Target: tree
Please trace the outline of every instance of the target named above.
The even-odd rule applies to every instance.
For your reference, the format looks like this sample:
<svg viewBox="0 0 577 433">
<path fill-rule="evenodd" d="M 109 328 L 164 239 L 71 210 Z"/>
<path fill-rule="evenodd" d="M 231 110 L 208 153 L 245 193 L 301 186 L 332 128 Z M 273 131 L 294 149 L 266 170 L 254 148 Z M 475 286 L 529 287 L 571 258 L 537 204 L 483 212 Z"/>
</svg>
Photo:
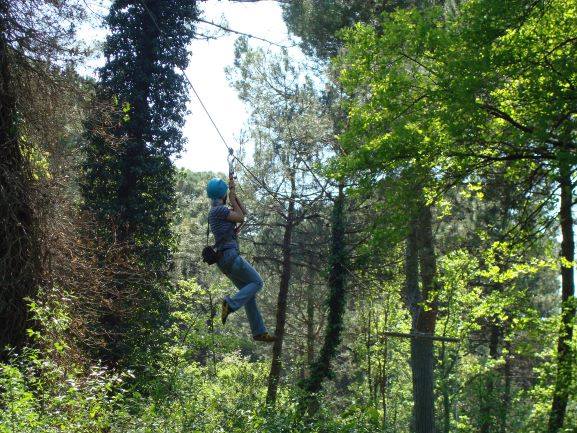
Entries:
<svg viewBox="0 0 577 433">
<path fill-rule="evenodd" d="M 346 259 L 345 242 L 345 205 L 344 182 L 340 182 L 338 189 L 338 194 L 334 202 L 331 226 L 331 247 L 329 263 L 329 275 L 328 279 L 329 293 L 327 302 L 329 309 L 324 340 L 317 359 L 310 364 L 310 376 L 303 382 L 302 387 L 306 393 L 305 410 L 310 414 L 314 414 L 318 409 L 318 402 L 315 395 L 321 390 L 323 380 L 329 376 L 331 369 L 331 362 L 334 358 L 342 337 L 343 318 L 346 300 L 345 294 L 346 284 L 346 270 L 345 263 Z"/>
<path fill-rule="evenodd" d="M 439 132 L 429 123 L 418 123 L 432 110 L 419 102 L 429 83 L 425 80 L 412 84 L 414 68 L 402 59 L 394 60 L 396 44 L 406 40 L 409 45 L 413 43 L 407 33 L 402 34 L 392 26 L 378 31 L 369 27 L 357 28 L 359 38 L 347 45 L 346 62 L 373 44 L 369 41 L 375 36 L 385 44 L 380 48 L 384 54 L 378 61 L 391 62 L 391 67 L 383 72 L 387 74 L 386 85 L 366 82 L 364 74 L 372 68 L 370 62 L 359 64 L 359 68 L 344 68 L 341 77 L 346 92 L 350 92 L 349 127 L 340 137 L 345 150 L 341 161 L 345 161 L 343 173 L 361 177 L 361 187 L 366 195 L 376 195 L 379 199 L 376 211 L 381 234 L 375 239 L 388 246 L 406 238 L 405 259 L 405 301 L 412 318 L 412 333 L 418 336 L 411 338 L 411 366 L 413 374 L 413 389 L 415 428 L 417 432 L 434 432 L 434 399 L 433 340 L 438 312 L 437 299 L 440 290 L 438 286 L 433 231 L 433 212 L 429 192 L 435 181 L 433 174 L 436 163 L 435 159 L 414 158 L 435 145 Z M 404 113 L 405 100 L 414 101 Z"/>
<path fill-rule="evenodd" d="M 326 59 L 337 54 L 342 42 L 336 35 L 339 30 L 353 25 L 358 22 L 368 22 L 377 15 L 382 6 L 379 6 L 382 2 L 356 0 L 352 1 L 321 1 L 300 0 L 288 2 L 282 5 L 284 19 L 290 31 L 303 39 L 302 48 L 306 54 Z"/>
<path fill-rule="evenodd" d="M 309 0 L 298 0 L 282 4 L 283 10 L 283 16 L 290 32 L 302 38 L 301 46 L 305 54 L 325 60 L 338 54 L 339 50 L 342 46 L 342 40 L 338 35 L 341 30 L 351 27 L 358 23 L 365 23 L 372 25 L 377 24 L 379 15 L 386 11 L 392 11 L 400 7 L 407 7 L 420 4 L 427 4 L 428 0 L 391 0 L 383 2 L 379 1 L 356 0 L 352 1 L 332 0 L 313 1 Z"/>
<path fill-rule="evenodd" d="M 458 70 L 466 84 L 467 96 L 461 91 L 447 110 L 452 110 L 457 104 L 462 108 L 450 114 L 450 121 L 454 126 L 460 140 L 474 130 L 486 137 L 479 145 L 469 149 L 455 148 L 453 155 L 487 161 L 509 161 L 513 172 L 537 165 L 551 178 L 556 180 L 560 190 L 559 223 L 562 237 L 561 254 L 561 321 L 558 339 L 558 369 L 549 422 L 549 432 L 553 433 L 562 428 L 574 366 L 571 344 L 574 318 L 576 312 L 573 276 L 574 236 L 572 226 L 573 180 L 575 160 L 572 113 L 572 98 L 568 93 L 570 78 L 576 71 L 571 59 L 576 49 L 573 22 L 575 3 L 556 2 L 547 4 L 514 2 L 504 7 L 496 2 L 479 1 L 470 3 L 465 10 L 468 31 L 464 32 L 447 51 L 448 56 L 460 52 L 459 56 L 443 61 L 448 67 L 441 72 L 446 77 Z M 452 92 L 456 83 L 446 82 L 445 91 Z M 484 52 L 483 59 L 475 58 L 475 53 Z M 465 126 L 464 122 L 473 118 L 477 120 Z M 539 44 L 537 40 L 547 40 L 547 44 Z M 493 16 L 490 22 L 486 14 Z M 465 62 L 470 64 L 461 70 Z"/>
<path fill-rule="evenodd" d="M 367 0 L 356 0 L 350 1 L 336 0 L 297 0 L 283 3 L 283 17 L 290 32 L 295 34 L 302 39 L 301 47 L 307 55 L 326 60 L 338 54 L 343 42 L 339 34 L 341 30 L 351 27 L 358 23 L 365 23 L 369 25 L 377 25 L 379 16 L 385 11 L 389 12 L 401 7 L 407 7 L 430 4 L 430 0 L 389 0 L 385 1 Z M 447 5 L 453 5 L 454 1 L 446 1 Z"/>
<path fill-rule="evenodd" d="M 279 236 L 277 243 L 281 250 L 281 257 L 272 259 L 280 264 L 279 292 L 277 301 L 275 334 L 277 338 L 273 346 L 273 355 L 269 377 L 267 396 L 267 403 L 275 404 L 282 365 L 282 353 L 288 305 L 288 294 L 292 277 L 294 256 L 299 254 L 293 244 L 294 231 L 303 221 L 313 218 L 316 210 L 323 202 L 324 192 L 309 168 L 321 160 L 323 143 L 327 143 L 330 124 L 326 118 L 317 114 L 322 111 L 311 77 L 306 76 L 299 68 L 291 65 L 287 52 L 265 56 L 263 49 L 250 49 L 243 38 L 237 41 L 235 68 L 229 70 L 230 78 L 240 97 L 253 109 L 248 131 L 255 144 L 255 168 L 258 180 L 257 193 L 266 197 L 261 216 L 261 224 L 270 227 L 270 234 Z"/>
<path fill-rule="evenodd" d="M 152 2 L 118 0 L 113 2 L 106 21 L 111 32 L 106 41 L 104 52 L 107 64 L 100 70 L 99 99 L 112 102 L 116 109 L 115 122 L 102 135 L 93 129 L 87 140 L 83 188 L 86 209 L 96 217 L 100 224 L 98 235 L 108 243 L 125 246 L 128 259 L 148 277 L 131 285 L 129 275 L 119 276 L 119 285 L 111 295 L 120 298 L 113 302 L 131 311 L 132 319 L 120 317 L 118 312 L 110 311 L 103 316 L 103 325 L 111 339 L 104 353 L 114 363 L 124 356 L 130 344 L 125 339 L 131 337 L 130 327 L 148 333 L 162 325 L 166 301 L 161 285 L 166 283 L 167 272 L 171 261 L 171 238 L 170 223 L 174 207 L 174 168 L 170 158 L 181 151 L 184 141 L 180 129 L 183 125 L 186 106 L 186 86 L 184 77 L 175 70 L 185 70 L 188 64 L 187 46 L 194 34 L 193 22 L 198 13 L 195 0 Z M 133 316 L 137 310 L 146 315 L 137 318 Z"/>
<path fill-rule="evenodd" d="M 545 177 L 556 180 L 561 189 L 560 223 L 563 237 L 561 268 L 562 272 L 561 323 L 558 348 L 558 378 L 553 397 L 549 431 L 556 431 L 562 426 L 572 372 L 570 341 L 572 337 L 572 318 L 575 314 L 572 276 L 573 234 L 570 230 L 574 152 L 570 103 L 569 82 L 574 70 L 571 59 L 575 49 L 572 20 L 574 4 L 510 2 L 479 0 L 465 3 L 457 17 L 447 19 L 439 9 L 399 12 L 384 18 L 384 25 L 377 32 L 364 26 L 353 31 L 357 38 L 349 39 L 347 58 L 357 60 L 354 67 L 343 70 L 342 78 L 349 83 L 354 83 L 355 101 L 350 139 L 356 134 L 375 139 L 357 154 L 381 155 L 388 151 L 385 161 L 394 161 L 393 168 L 405 161 L 437 173 L 426 189 L 445 188 L 488 166 L 499 169 L 505 165 L 507 178 L 527 180 Z M 540 208 L 546 208 L 557 197 L 553 194 L 544 198 Z M 535 41 L 546 40 L 544 46 Z"/>
<path fill-rule="evenodd" d="M 65 69 L 73 64 L 79 54 L 72 40 L 73 30 L 64 26 L 60 21 L 65 19 L 72 24 L 82 17 L 82 12 L 75 1 L 63 1 L 56 4 L 42 0 L 27 1 L 0 1 L 0 150 L 3 156 L 0 165 L 0 325 L 0 357 L 4 359 L 6 346 L 20 349 L 26 340 L 26 328 L 32 327 L 26 302 L 35 297 L 41 280 L 42 264 L 40 258 L 40 224 L 37 205 L 38 170 L 37 163 L 42 160 L 42 152 L 34 134 L 41 122 L 35 111 L 39 106 L 34 106 L 35 100 L 26 98 L 30 89 L 29 82 L 37 83 L 38 89 L 62 86 L 61 75 Z"/>
</svg>

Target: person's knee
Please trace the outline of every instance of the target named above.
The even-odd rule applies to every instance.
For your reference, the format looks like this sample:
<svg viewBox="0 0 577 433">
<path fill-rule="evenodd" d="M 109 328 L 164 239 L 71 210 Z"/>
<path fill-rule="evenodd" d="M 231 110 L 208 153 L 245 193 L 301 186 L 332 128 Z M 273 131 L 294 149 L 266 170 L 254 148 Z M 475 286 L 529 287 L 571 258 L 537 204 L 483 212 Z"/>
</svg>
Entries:
<svg viewBox="0 0 577 433">
<path fill-rule="evenodd" d="M 257 292 L 261 291 L 264 285 L 264 284 L 263 280 L 259 278 L 254 283 L 256 284 L 257 288 Z"/>
</svg>

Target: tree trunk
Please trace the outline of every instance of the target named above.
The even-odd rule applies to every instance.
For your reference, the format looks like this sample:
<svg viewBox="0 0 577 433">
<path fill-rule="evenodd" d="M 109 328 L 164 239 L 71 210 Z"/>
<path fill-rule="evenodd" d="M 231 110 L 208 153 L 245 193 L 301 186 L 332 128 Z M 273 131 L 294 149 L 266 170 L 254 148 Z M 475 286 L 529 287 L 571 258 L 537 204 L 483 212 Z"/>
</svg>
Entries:
<svg viewBox="0 0 577 433">
<path fill-rule="evenodd" d="M 329 309 L 324 341 L 318 357 L 310 369 L 311 373 L 309 379 L 303 383 L 303 388 L 306 393 L 305 404 L 303 408 L 310 416 L 318 411 L 318 402 L 315 396 L 321 389 L 323 380 L 330 374 L 331 362 L 336 354 L 337 347 L 340 343 L 345 305 L 345 261 L 344 238 L 345 234 L 344 213 L 344 185 L 341 181 L 339 185 L 339 192 L 334 204 L 332 219 L 332 237 L 330 259 L 329 264 L 330 268 L 328 282 L 330 288 L 328 303 Z"/>
<path fill-rule="evenodd" d="M 505 339 L 504 345 L 504 349 L 506 350 L 505 358 L 504 373 L 504 387 L 501 407 L 500 412 L 500 433 L 506 433 L 507 429 L 507 421 L 509 410 L 510 403 L 511 399 L 511 366 L 511 346 L 510 342 Z"/>
<path fill-rule="evenodd" d="M 413 397 L 414 403 L 415 433 L 434 433 L 435 429 L 434 422 L 433 377 L 433 341 L 429 339 L 412 338 L 411 341 L 411 362 L 413 381 Z"/>
<path fill-rule="evenodd" d="M 273 347 L 271 366 L 268 379 L 268 385 L 266 401 L 268 405 L 275 406 L 282 365 L 282 350 L 285 331 L 287 303 L 291 274 L 291 260 L 292 250 L 291 246 L 295 215 L 295 198 L 296 190 L 294 172 L 291 175 L 291 190 L 283 240 L 282 250 L 283 262 L 277 302 L 275 340 Z"/>
<path fill-rule="evenodd" d="M 383 334 L 383 340 L 382 338 L 383 348 L 383 352 L 381 376 L 380 385 L 381 397 L 381 401 L 383 413 L 383 423 L 382 425 L 383 431 L 387 431 L 388 427 L 388 401 L 387 397 L 388 389 L 388 375 L 389 377 L 388 360 L 389 351 L 388 342 L 388 336 Z M 389 307 L 387 304 L 384 314 L 384 318 L 383 331 L 386 331 L 389 325 Z"/>
<path fill-rule="evenodd" d="M 449 380 L 450 368 L 448 365 L 449 361 L 447 358 L 447 352 L 446 343 L 442 341 L 441 346 L 441 352 L 439 357 L 441 361 L 443 376 L 441 384 L 441 390 L 443 405 L 443 433 L 449 433 L 450 429 L 450 422 L 451 404 L 449 392 Z"/>
<path fill-rule="evenodd" d="M 566 409 L 569 396 L 569 389 L 572 379 L 573 363 L 571 345 L 573 334 L 573 323 L 576 312 L 574 285 L 574 270 L 573 266 L 574 254 L 574 239 L 572 210 L 573 188 L 571 177 L 571 165 L 566 161 L 561 161 L 560 168 L 561 199 L 559 216 L 562 236 L 561 249 L 562 262 L 561 273 L 562 292 L 561 303 L 561 322 L 559 332 L 557 348 L 557 374 L 548 428 L 549 433 L 555 433 L 563 427 Z"/>
<path fill-rule="evenodd" d="M 414 321 L 413 332 L 434 335 L 437 316 L 436 288 L 436 261 L 433 242 L 432 221 L 431 207 L 422 205 L 414 233 L 415 239 L 410 242 L 415 242 L 418 252 L 420 273 L 422 288 L 420 295 L 412 299 L 423 299 L 413 310 L 417 312 L 417 316 Z M 414 419 L 416 433 L 435 433 L 434 402 L 433 342 L 431 338 L 411 338 L 411 362 L 413 381 Z M 414 260 L 414 253 L 411 251 L 411 260 Z M 411 275 L 412 282 L 414 286 L 414 275 Z M 419 290 L 418 286 L 411 290 Z M 411 267 L 414 273 L 414 263 Z"/>
<path fill-rule="evenodd" d="M 444 433 L 449 433 L 450 429 L 450 399 L 448 390 L 446 386 L 444 386 L 442 391 L 443 401 L 443 425 Z"/>
<path fill-rule="evenodd" d="M 29 325 L 28 310 L 25 298 L 34 296 L 39 270 L 37 233 L 32 204 L 30 184 L 31 180 L 26 159 L 23 155 L 18 138 L 16 101 L 11 76 L 11 50 L 4 37 L 5 30 L 0 22 L 0 198 L 0 360 L 5 360 L 4 347 L 20 348 L 26 340 L 26 329 Z"/>
<path fill-rule="evenodd" d="M 307 322 L 306 355 L 307 366 L 310 368 L 314 360 L 314 346 L 315 342 L 314 321 L 314 298 L 313 293 L 314 287 L 311 283 L 307 295 Z M 310 370 L 307 370 L 307 374 L 306 378 L 310 376 Z"/>
<path fill-rule="evenodd" d="M 495 378 L 496 372 L 492 370 L 487 372 L 487 375 L 483 392 L 481 399 L 480 416 L 480 433 L 488 433 L 494 430 L 494 418 L 496 406 L 495 385 Z M 498 356 L 499 328 L 496 324 L 492 323 L 490 325 L 489 351 L 489 355 L 492 361 L 497 360 Z"/>
<path fill-rule="evenodd" d="M 371 331 L 372 323 L 372 310 L 369 304 L 368 310 L 368 314 L 366 327 L 365 340 L 365 345 L 367 365 L 367 381 L 369 393 L 370 404 L 373 404 L 374 400 L 373 372 L 371 355 L 372 339 Z"/>
<path fill-rule="evenodd" d="M 404 299 L 407 308 L 411 314 L 412 324 L 412 330 L 414 331 L 418 315 L 420 298 L 419 281 L 418 244 L 417 246 L 417 220 L 413 219 L 410 223 L 409 228 L 409 232 L 406 240 L 404 269 L 405 275 Z M 415 428 L 416 408 L 414 403 L 412 411 L 411 425 L 409 431 L 414 432 Z M 414 370 L 413 356 L 411 352 L 411 366 Z M 413 394 L 416 393 L 413 386 Z M 415 401 L 415 396 L 412 400 Z M 412 340 L 411 347 L 412 349 Z"/>
</svg>

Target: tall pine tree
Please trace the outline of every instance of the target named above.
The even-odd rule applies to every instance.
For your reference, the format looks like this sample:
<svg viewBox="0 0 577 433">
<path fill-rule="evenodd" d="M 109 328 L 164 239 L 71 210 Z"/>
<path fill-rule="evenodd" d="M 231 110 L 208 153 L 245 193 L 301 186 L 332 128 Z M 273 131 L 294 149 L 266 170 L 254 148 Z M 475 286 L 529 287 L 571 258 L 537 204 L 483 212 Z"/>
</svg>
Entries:
<svg viewBox="0 0 577 433">
<path fill-rule="evenodd" d="M 188 64 L 187 46 L 194 35 L 194 21 L 198 14 L 196 0 L 115 0 L 106 21 L 110 31 L 104 49 L 106 64 L 100 71 L 98 99 L 114 106 L 114 116 L 102 129 L 102 118 L 92 120 L 86 147 L 85 176 L 83 190 L 86 209 L 96 218 L 98 235 L 105 245 L 112 245 L 123 252 L 113 260 L 126 264 L 126 272 L 120 272 L 117 277 L 118 284 L 108 294 L 110 309 L 102 313 L 100 326 L 105 342 L 103 355 L 113 363 L 135 352 L 141 341 L 163 322 L 166 298 L 163 292 L 171 259 L 171 235 L 170 224 L 175 201 L 172 156 L 181 152 L 184 142 L 181 131 L 186 110 L 187 93 L 185 79 L 177 70 L 185 70 Z"/>
</svg>

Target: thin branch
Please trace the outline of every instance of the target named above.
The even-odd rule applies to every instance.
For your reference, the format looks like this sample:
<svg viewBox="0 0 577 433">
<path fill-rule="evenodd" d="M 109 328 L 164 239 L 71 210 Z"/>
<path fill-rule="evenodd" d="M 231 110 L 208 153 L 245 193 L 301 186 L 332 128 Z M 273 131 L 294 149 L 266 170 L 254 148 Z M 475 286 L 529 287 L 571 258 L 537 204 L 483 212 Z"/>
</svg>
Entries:
<svg viewBox="0 0 577 433">
<path fill-rule="evenodd" d="M 288 46 L 274 42 L 264 38 L 247 33 L 235 30 L 216 23 L 212 21 L 206 20 L 197 17 L 196 21 L 211 25 L 220 29 L 227 32 L 236 34 L 265 42 L 278 47 L 287 49 L 296 46 L 296 44 L 291 44 L 293 45 Z"/>
<path fill-rule="evenodd" d="M 423 339 L 429 339 L 437 341 L 452 342 L 459 342 L 460 340 L 456 338 L 445 337 L 441 336 L 436 336 L 431 334 L 417 333 L 412 333 L 388 332 L 382 333 L 387 336 L 396 337 L 406 338 Z"/>
</svg>

